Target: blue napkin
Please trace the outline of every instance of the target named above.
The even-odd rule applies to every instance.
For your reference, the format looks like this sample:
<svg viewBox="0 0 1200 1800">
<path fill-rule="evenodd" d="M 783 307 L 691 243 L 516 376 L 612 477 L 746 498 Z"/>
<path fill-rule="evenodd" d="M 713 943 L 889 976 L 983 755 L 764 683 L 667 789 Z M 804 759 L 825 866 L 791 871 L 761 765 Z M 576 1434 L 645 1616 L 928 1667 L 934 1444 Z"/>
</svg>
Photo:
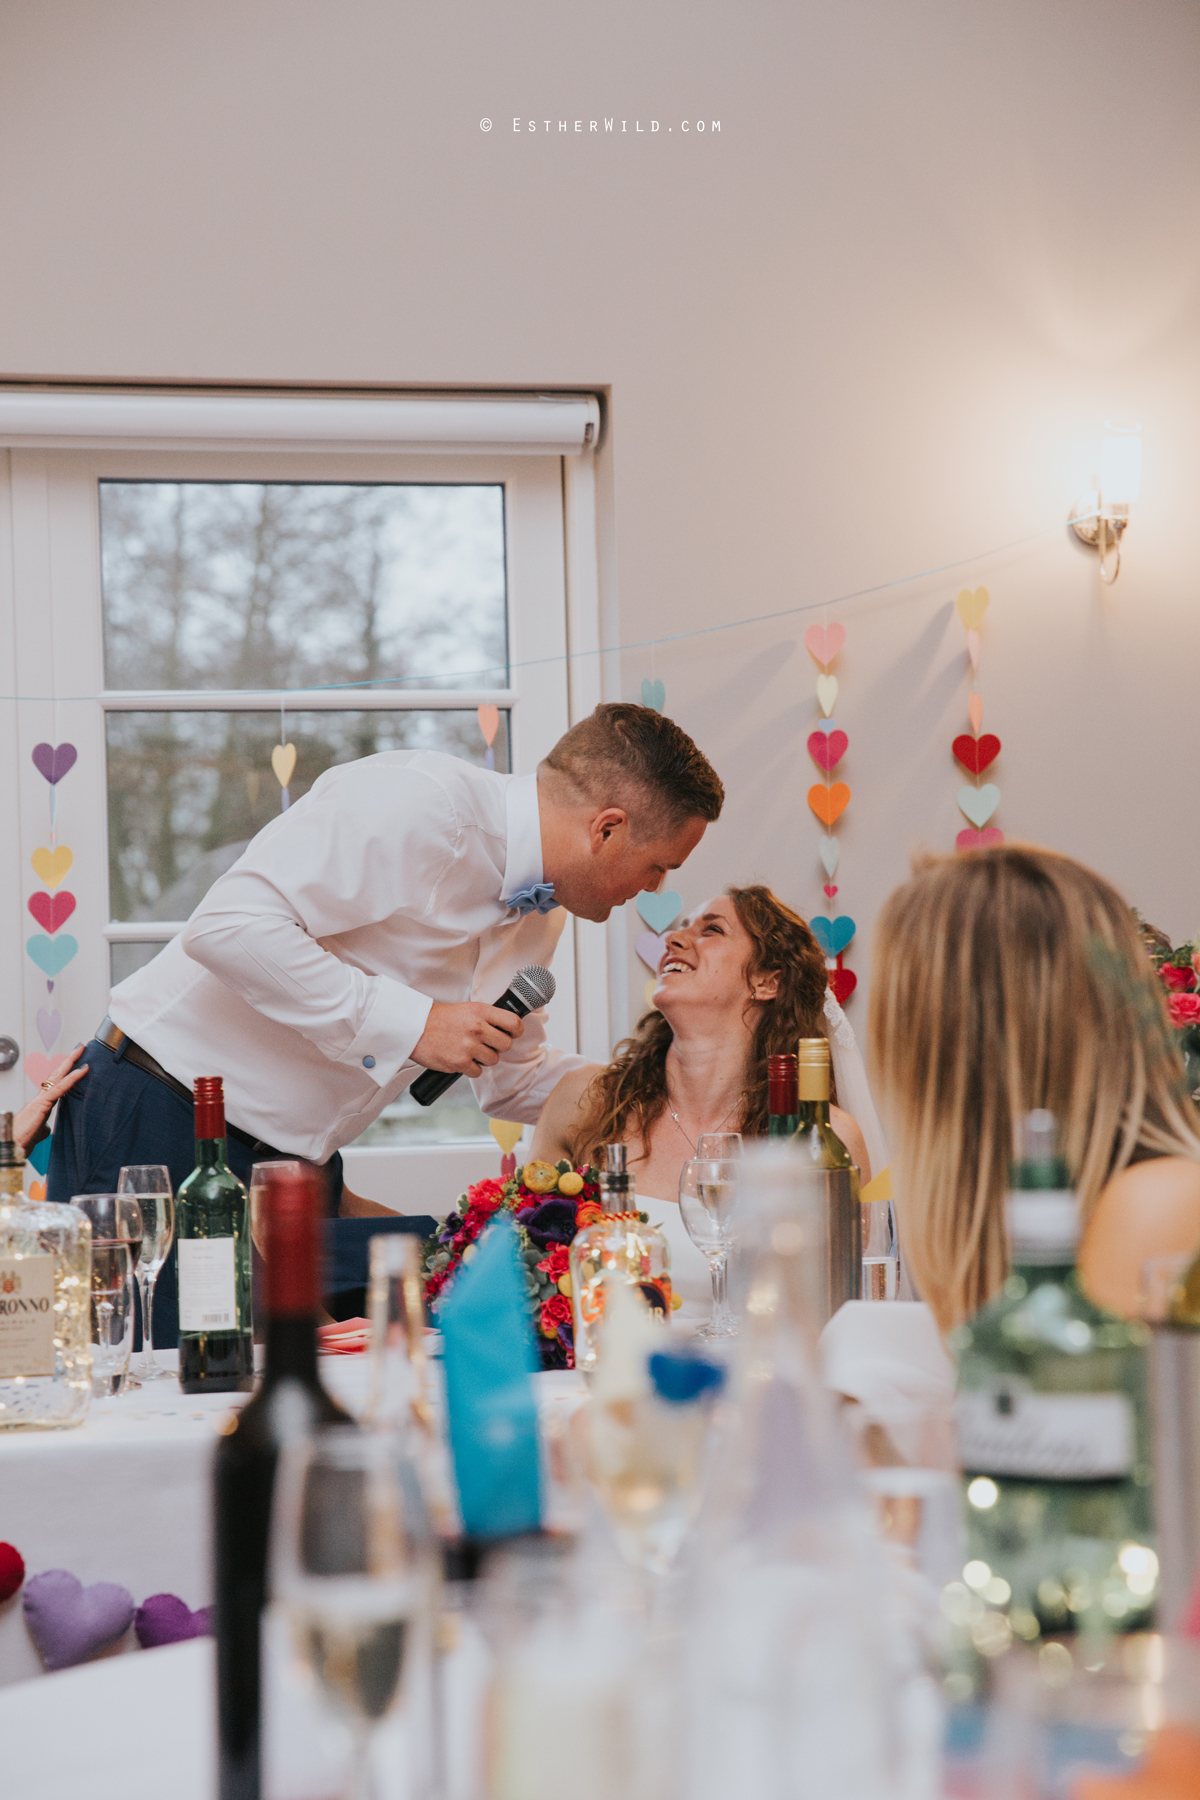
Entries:
<svg viewBox="0 0 1200 1800">
<path fill-rule="evenodd" d="M 439 1311 L 449 1430 L 464 1534 L 495 1538 L 536 1530 L 541 1520 L 536 1396 L 531 1378 L 539 1365 L 519 1262 L 515 1229 L 509 1218 L 500 1218 L 482 1236 L 474 1259 L 460 1271 Z"/>
</svg>

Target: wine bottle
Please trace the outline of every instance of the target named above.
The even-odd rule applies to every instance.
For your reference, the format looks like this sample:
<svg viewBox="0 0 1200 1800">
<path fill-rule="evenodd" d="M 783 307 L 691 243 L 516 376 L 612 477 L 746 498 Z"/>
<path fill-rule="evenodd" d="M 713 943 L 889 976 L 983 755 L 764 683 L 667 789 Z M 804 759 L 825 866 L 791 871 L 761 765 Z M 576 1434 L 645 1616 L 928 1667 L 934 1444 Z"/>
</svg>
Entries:
<svg viewBox="0 0 1200 1800">
<path fill-rule="evenodd" d="M 1147 1391 L 1147 1328 L 1096 1308 L 1080 1288 L 1076 1265 L 1080 1216 L 1065 1164 L 1057 1153 L 1054 1115 L 1041 1110 L 1028 1114 L 1007 1208 L 1012 1268 L 999 1294 L 950 1337 L 958 1368 L 957 1418 L 968 1531 L 968 1556 L 956 1602 L 977 1646 L 1002 1650 L 1010 1633 L 1034 1643 L 1045 1633 L 1145 1630 L 1157 1589 Z"/>
<path fill-rule="evenodd" d="M 251 1244 L 246 1190 L 227 1165 L 223 1085 L 221 1077 L 200 1077 L 194 1083 L 196 1167 L 178 1188 L 176 1203 L 180 1337 L 179 1376 L 184 1394 L 247 1390 L 254 1384 L 251 1309 Z"/>
<path fill-rule="evenodd" d="M 768 1136 L 774 1138 L 791 1138 L 796 1133 L 799 1123 L 798 1076 L 798 1058 L 792 1054 L 770 1055 L 767 1060 L 768 1086 Z"/>
<path fill-rule="evenodd" d="M 846 1147 L 830 1125 L 831 1057 L 829 1042 L 825 1037 L 801 1038 L 798 1048 L 798 1100 L 799 1122 L 792 1139 L 810 1167 L 819 1172 L 823 1203 L 824 1260 L 822 1324 L 846 1301 L 860 1299 L 862 1288 L 862 1221 L 858 1172 Z"/>
<path fill-rule="evenodd" d="M 12 1113 L 0 1114 L 0 1428 L 66 1428 L 83 1422 L 91 1399 L 91 1227 L 86 1217 L 71 1205 L 28 1201 L 23 1192 L 24 1153 L 14 1139 Z"/>
<path fill-rule="evenodd" d="M 323 1390 L 318 1375 L 316 1330 L 320 1291 L 322 1185 L 318 1171 L 302 1167 L 274 1177 L 264 1186 L 258 1228 L 264 1261 L 265 1361 L 261 1388 L 231 1421 L 217 1443 L 214 1461 L 214 1576 L 217 1671 L 220 1800 L 259 1800 L 261 1779 L 261 1712 L 260 1623 L 267 1596 L 268 1541 L 275 1470 L 282 1437 L 316 1423 L 349 1422 L 346 1412 Z"/>
</svg>

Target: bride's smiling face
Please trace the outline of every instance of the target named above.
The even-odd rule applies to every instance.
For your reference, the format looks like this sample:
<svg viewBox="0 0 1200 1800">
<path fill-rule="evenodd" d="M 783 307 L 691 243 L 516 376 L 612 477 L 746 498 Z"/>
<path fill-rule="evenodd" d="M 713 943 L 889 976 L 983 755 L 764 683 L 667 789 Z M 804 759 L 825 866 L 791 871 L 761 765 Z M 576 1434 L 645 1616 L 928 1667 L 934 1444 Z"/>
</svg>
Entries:
<svg viewBox="0 0 1200 1800">
<path fill-rule="evenodd" d="M 747 975 L 755 944 L 738 917 L 733 901 L 725 895 L 710 899 L 665 936 L 665 951 L 659 962 L 653 1002 L 674 1026 L 677 1014 L 695 1017 L 699 1009 L 726 1012 L 743 1009 L 749 999 L 765 1002 L 775 997 L 779 978 L 771 972 L 758 972 L 751 982 Z"/>
</svg>

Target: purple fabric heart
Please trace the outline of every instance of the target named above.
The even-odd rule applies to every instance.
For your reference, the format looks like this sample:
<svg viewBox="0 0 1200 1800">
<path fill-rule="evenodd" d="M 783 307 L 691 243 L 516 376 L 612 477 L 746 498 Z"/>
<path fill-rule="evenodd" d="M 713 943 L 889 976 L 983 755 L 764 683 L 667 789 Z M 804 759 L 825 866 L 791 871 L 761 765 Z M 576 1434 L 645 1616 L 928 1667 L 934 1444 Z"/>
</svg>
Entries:
<svg viewBox="0 0 1200 1800">
<path fill-rule="evenodd" d="M 121 1637 L 134 1619 L 134 1602 L 131 1594 L 121 1585 L 99 1581 L 85 1589 L 77 1577 L 64 1570 L 48 1570 L 27 1580 L 23 1597 L 23 1608 L 27 1625 L 48 1672 L 82 1664 Z"/>
<path fill-rule="evenodd" d="M 50 1010 L 39 1008 L 36 1016 L 37 1028 L 46 1051 L 52 1051 L 61 1033 L 62 1027 L 62 1014 L 56 1009 Z"/>
<path fill-rule="evenodd" d="M 213 1634 L 213 1608 L 209 1606 L 192 1611 L 181 1598 L 169 1593 L 152 1595 L 136 1610 L 135 1632 L 140 1648 L 149 1649 Z"/>
<path fill-rule="evenodd" d="M 52 787 L 69 772 L 76 762 L 78 753 L 76 747 L 68 741 L 52 747 L 47 741 L 36 745 L 32 752 L 32 761 L 39 772 Z"/>
</svg>

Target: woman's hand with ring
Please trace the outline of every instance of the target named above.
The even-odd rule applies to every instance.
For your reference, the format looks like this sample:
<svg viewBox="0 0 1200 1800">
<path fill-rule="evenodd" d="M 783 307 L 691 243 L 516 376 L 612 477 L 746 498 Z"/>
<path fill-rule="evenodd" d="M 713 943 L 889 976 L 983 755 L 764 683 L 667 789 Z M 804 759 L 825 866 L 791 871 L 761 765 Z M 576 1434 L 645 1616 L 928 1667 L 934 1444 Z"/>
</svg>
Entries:
<svg viewBox="0 0 1200 1800">
<path fill-rule="evenodd" d="M 88 1065 L 74 1067 L 84 1047 L 81 1043 L 70 1054 L 63 1058 L 51 1076 L 40 1084 L 37 1094 L 15 1114 L 13 1125 L 14 1139 L 26 1154 L 46 1133 L 46 1119 L 56 1102 L 87 1073 Z"/>
</svg>

